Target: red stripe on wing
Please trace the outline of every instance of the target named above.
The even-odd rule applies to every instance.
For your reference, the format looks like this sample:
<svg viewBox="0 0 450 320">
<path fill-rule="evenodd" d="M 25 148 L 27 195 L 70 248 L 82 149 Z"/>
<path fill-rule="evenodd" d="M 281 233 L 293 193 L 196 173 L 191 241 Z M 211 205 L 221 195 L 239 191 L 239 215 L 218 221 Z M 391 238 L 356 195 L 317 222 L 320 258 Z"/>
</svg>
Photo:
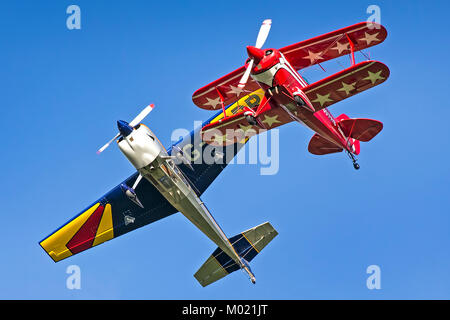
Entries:
<svg viewBox="0 0 450 320">
<path fill-rule="evenodd" d="M 96 209 L 82 226 L 67 244 L 66 247 L 74 254 L 78 253 L 87 249 L 91 248 L 99 225 L 104 211 L 104 206 L 100 205 Z"/>
</svg>

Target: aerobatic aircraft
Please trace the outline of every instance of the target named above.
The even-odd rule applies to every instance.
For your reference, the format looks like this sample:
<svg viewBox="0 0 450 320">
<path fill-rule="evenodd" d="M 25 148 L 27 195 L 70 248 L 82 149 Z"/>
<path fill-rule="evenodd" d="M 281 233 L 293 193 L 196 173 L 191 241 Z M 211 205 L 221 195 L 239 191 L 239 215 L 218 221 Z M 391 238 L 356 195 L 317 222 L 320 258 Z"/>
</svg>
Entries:
<svg viewBox="0 0 450 320">
<path fill-rule="evenodd" d="M 208 285 L 239 269 L 243 270 L 255 284 L 255 277 L 248 263 L 278 234 L 269 221 L 228 238 L 203 202 L 200 197 L 251 136 L 294 120 L 304 124 L 316 132 L 309 146 L 309 151 L 315 154 L 323 154 L 345 150 L 357 165 L 354 155 L 359 154 L 359 141 L 369 141 L 383 128 L 379 121 L 364 119 L 351 119 L 344 115 L 334 118 L 325 107 L 382 83 L 389 75 L 389 69 L 382 63 L 370 60 L 355 64 L 354 52 L 379 43 L 388 35 L 381 25 L 364 22 L 280 49 L 261 50 L 269 32 L 271 21 L 265 20 L 260 30 L 255 46 L 247 48 L 249 58 L 244 66 L 195 92 L 192 99 L 197 106 L 207 109 L 222 109 L 198 128 L 166 150 L 152 131 L 141 122 L 153 109 L 154 105 L 149 105 L 132 121 L 117 120 L 118 134 L 97 151 L 101 153 L 115 140 L 120 150 L 136 169 L 135 173 L 89 206 L 68 222 L 38 243 L 56 263 L 57 262 L 177 212 L 181 212 L 187 218 L 218 247 L 194 275 L 202 286 Z M 351 54 L 351 67 L 310 85 L 295 71 L 345 54 Z M 206 161 L 200 156 L 206 153 L 219 161 Z"/>
<path fill-rule="evenodd" d="M 271 25 L 271 19 L 263 21 L 255 46 L 247 46 L 248 58 L 245 65 L 198 90 L 193 95 L 193 102 L 200 108 L 211 110 L 222 108 L 223 114 L 220 119 L 204 126 L 201 132 L 203 141 L 213 145 L 226 145 L 244 140 L 251 136 L 292 121 L 296 121 L 312 129 L 315 133 L 309 144 L 308 149 L 312 154 L 321 155 L 344 151 L 352 158 L 354 169 L 360 168 L 355 156 L 360 152 L 360 141 L 371 141 L 383 128 L 382 123 L 376 120 L 356 118 L 352 119 L 344 114 L 334 118 L 327 108 L 331 105 L 382 83 L 389 77 L 389 68 L 380 62 L 370 60 L 355 63 L 355 52 L 381 43 L 387 36 L 386 29 L 380 24 L 364 22 L 329 33 L 279 49 L 261 49 L 267 38 Z M 351 57 L 351 67 L 309 85 L 297 71 L 347 54 Z M 224 109 L 228 104 L 234 104 L 231 108 Z"/>
</svg>

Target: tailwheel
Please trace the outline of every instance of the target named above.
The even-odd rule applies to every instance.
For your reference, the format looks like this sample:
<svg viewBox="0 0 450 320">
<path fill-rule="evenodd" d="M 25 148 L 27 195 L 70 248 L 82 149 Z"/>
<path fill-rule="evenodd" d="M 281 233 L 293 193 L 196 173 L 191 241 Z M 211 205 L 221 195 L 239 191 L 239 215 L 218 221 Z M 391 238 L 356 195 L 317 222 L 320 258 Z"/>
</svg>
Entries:
<svg viewBox="0 0 450 320">
<path fill-rule="evenodd" d="M 353 166 L 355 170 L 359 170 L 360 169 L 360 165 L 357 162 L 357 160 L 355 156 L 351 152 L 347 151 L 348 156 L 350 157 L 353 163 Z"/>
<path fill-rule="evenodd" d="M 244 115 L 246 120 L 249 124 L 253 126 L 257 126 L 263 129 L 267 129 L 260 119 L 257 116 L 256 117 L 254 112 L 246 111 L 245 110 Z"/>
</svg>

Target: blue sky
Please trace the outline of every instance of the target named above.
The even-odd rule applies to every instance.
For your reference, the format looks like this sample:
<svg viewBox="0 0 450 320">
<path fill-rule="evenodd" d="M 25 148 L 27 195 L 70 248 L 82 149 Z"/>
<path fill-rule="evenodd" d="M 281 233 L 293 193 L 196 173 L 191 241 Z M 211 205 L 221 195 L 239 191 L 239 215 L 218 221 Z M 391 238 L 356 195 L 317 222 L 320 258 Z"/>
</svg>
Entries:
<svg viewBox="0 0 450 320">
<path fill-rule="evenodd" d="M 442 299 L 450 299 L 450 280 L 449 153 L 448 53 L 447 17 L 450 7 L 446 2 L 402 1 L 321 1 L 320 6 L 313 2 L 233 1 L 153 2 L 145 1 L 11 1 L 2 4 L 0 12 L 1 116 L 3 121 L 1 202 L 2 206 L 0 298 L 49 299 Z M 344 154 L 319 157 L 308 154 L 307 147 L 312 131 L 293 123 L 280 128 L 280 169 L 277 175 L 261 176 L 259 165 L 234 165 L 227 168 L 204 194 L 203 199 L 229 236 L 268 220 L 280 234 L 251 264 L 258 282 L 254 287 L 239 271 L 205 289 L 200 286 L 192 275 L 216 247 L 181 215 L 177 214 L 56 264 L 52 262 L 38 244 L 40 240 L 131 174 L 134 170 L 114 145 L 100 157 L 94 152 L 115 134 L 115 120 L 133 118 L 147 103 L 154 102 L 157 107 L 145 122 L 167 146 L 174 128 L 192 129 L 194 120 L 206 120 L 211 114 L 194 106 L 190 97 L 195 90 L 242 65 L 246 57 L 245 46 L 254 43 L 261 21 L 270 17 L 274 24 L 265 46 L 277 48 L 368 19 L 366 8 L 373 3 L 381 8 L 381 22 L 389 32 L 384 43 L 369 50 L 372 57 L 388 65 L 392 76 L 382 85 L 329 108 L 332 113 L 377 119 L 384 123 L 384 130 L 373 141 L 361 144 L 360 171 L 355 171 Z M 80 266 L 82 274 L 82 290 L 67 290 L 66 285 L 66 267 L 74 264 Z M 66 9 L 72 3 L 81 7 L 81 30 L 67 30 Z M 367 290 L 366 267 L 377 264 L 381 269 L 381 290 Z M 329 74 L 317 69 L 310 72 L 307 79 L 314 81 Z M 328 70 L 337 70 L 335 62 L 328 62 Z M 232 201 L 222 201 L 228 195 L 236 195 Z"/>
</svg>

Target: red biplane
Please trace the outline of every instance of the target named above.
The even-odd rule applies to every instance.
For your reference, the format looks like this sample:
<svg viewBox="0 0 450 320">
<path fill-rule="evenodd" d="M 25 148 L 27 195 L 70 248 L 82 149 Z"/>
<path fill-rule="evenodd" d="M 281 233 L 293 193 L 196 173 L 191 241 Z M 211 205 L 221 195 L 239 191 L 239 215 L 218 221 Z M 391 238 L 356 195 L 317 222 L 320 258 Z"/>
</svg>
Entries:
<svg viewBox="0 0 450 320">
<path fill-rule="evenodd" d="M 223 113 L 219 119 L 204 126 L 201 131 L 202 139 L 209 144 L 223 146 L 242 141 L 251 136 L 292 121 L 297 121 L 312 129 L 315 133 L 309 144 L 308 149 L 312 154 L 321 155 L 345 151 L 352 160 L 355 169 L 360 169 L 355 157 L 360 151 L 360 141 L 370 141 L 382 130 L 383 124 L 376 120 L 356 118 L 350 118 L 344 114 L 334 118 L 326 107 L 380 84 L 389 78 L 389 68 L 381 62 L 368 60 L 359 63 L 355 63 L 355 52 L 362 50 L 380 43 L 387 37 L 387 31 L 382 25 L 369 22 L 363 22 L 279 49 L 261 49 L 268 35 L 271 25 L 271 19 L 263 21 L 255 46 L 247 46 L 248 58 L 244 66 L 196 91 L 193 95 L 193 102 L 202 109 L 216 110 L 222 107 Z M 348 54 L 352 66 L 337 73 L 310 84 L 296 71 Z"/>
</svg>

